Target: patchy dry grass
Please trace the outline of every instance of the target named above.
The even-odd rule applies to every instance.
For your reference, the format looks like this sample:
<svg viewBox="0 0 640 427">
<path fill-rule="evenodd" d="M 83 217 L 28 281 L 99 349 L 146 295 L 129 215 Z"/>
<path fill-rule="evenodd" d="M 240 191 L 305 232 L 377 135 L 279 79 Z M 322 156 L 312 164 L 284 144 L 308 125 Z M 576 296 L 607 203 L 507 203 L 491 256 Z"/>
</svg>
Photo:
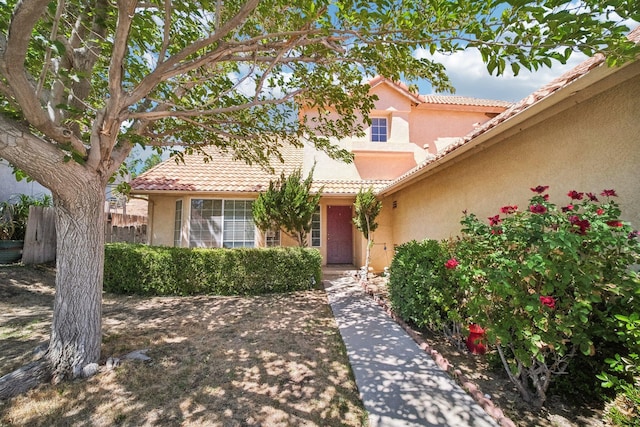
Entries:
<svg viewBox="0 0 640 427">
<path fill-rule="evenodd" d="M 126 361 L 114 370 L 102 369 L 98 375 L 87 380 L 67 382 L 57 386 L 45 385 L 25 395 L 0 403 L 0 425 L 63 426 L 87 425 L 161 426 L 366 426 L 366 414 L 359 399 L 341 339 L 323 291 L 309 291 L 300 293 L 244 298 L 226 297 L 146 298 L 105 295 L 103 310 L 103 341 L 101 366 L 110 356 L 119 357 L 134 350 L 149 349 L 150 362 Z M 47 338 L 50 324 L 55 272 L 47 268 L 2 267 L 0 271 L 0 374 L 5 374 L 30 360 L 32 350 Z"/>
</svg>

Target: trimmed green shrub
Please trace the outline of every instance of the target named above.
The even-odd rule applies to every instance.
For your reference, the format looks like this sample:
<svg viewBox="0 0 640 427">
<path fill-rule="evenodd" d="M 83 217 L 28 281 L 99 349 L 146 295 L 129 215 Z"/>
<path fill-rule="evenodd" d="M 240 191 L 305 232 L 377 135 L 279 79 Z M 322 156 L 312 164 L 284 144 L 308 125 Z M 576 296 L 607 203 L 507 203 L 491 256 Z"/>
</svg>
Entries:
<svg viewBox="0 0 640 427">
<path fill-rule="evenodd" d="M 427 327 L 431 329 L 450 329 L 452 322 L 456 323 L 462 318 L 458 312 L 458 302 L 463 296 L 459 294 L 459 289 L 455 281 L 451 280 L 447 266 L 447 262 L 451 259 L 447 243 L 433 240 L 427 240 L 420 242 L 414 240 L 401 245 L 397 249 L 391 265 L 389 283 L 389 297 L 393 310 L 404 319 L 413 323 L 419 327 Z"/>
<path fill-rule="evenodd" d="M 309 289 L 321 281 L 321 255 L 317 250 L 305 248 L 250 248 L 228 249 L 199 249 L 148 246 L 139 244 L 114 243 L 105 245 L 104 290 L 111 293 L 146 295 L 255 295 L 271 293 L 282 293 Z"/>
</svg>

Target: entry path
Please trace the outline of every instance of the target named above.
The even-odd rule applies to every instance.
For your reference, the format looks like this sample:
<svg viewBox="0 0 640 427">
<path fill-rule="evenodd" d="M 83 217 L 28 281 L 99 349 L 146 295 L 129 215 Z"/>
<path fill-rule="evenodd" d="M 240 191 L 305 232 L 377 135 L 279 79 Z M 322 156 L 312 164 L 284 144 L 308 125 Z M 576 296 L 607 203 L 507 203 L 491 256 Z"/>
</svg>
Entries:
<svg viewBox="0 0 640 427">
<path fill-rule="evenodd" d="M 498 425 L 481 407 L 438 366 L 396 322 L 392 320 L 374 300 L 366 295 L 362 288 L 351 275 L 325 274 L 324 284 L 332 310 L 347 350 L 348 356 L 363 403 L 369 415 L 370 426 L 375 427 L 417 426 L 494 427 Z"/>
</svg>

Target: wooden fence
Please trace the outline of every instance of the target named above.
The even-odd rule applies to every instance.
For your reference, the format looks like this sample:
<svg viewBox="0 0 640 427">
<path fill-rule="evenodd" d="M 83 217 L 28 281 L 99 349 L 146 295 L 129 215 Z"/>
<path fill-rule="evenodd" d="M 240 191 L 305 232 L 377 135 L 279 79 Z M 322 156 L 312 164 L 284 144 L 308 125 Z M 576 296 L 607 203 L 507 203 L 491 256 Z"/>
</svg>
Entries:
<svg viewBox="0 0 640 427">
<path fill-rule="evenodd" d="M 30 206 L 29 213 L 22 257 L 23 264 L 39 264 L 54 261 L 56 256 L 56 244 L 55 213 L 53 207 Z"/>
<path fill-rule="evenodd" d="M 30 208 L 22 258 L 23 264 L 37 264 L 51 262 L 56 259 L 56 236 L 54 207 L 44 207 L 32 206 Z M 119 214 L 110 214 L 104 228 L 105 234 L 105 242 L 110 243 L 116 242 L 147 243 L 147 216 Z"/>
</svg>

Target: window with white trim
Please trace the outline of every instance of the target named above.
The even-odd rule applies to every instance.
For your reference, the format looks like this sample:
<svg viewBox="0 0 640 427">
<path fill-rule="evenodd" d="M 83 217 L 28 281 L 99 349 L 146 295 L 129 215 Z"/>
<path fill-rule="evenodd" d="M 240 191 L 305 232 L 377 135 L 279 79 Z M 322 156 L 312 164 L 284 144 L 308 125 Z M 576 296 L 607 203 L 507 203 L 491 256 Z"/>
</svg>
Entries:
<svg viewBox="0 0 640 427">
<path fill-rule="evenodd" d="M 281 243 L 280 230 L 269 230 L 265 232 L 265 243 L 266 247 L 277 247 L 281 246 Z"/>
<path fill-rule="evenodd" d="M 321 222 L 320 213 L 320 206 L 317 206 L 315 211 L 312 216 L 311 233 L 311 247 L 317 247 L 321 246 L 321 231 L 320 226 Z"/>
<path fill-rule="evenodd" d="M 180 247 L 182 244 L 181 239 L 182 241 L 182 216 L 183 204 L 182 200 L 177 200 L 175 204 L 174 228 L 174 247 Z"/>
<path fill-rule="evenodd" d="M 191 206 L 189 247 L 223 247 L 227 248 L 240 247 L 253 247 L 255 243 L 255 228 L 252 215 L 252 201 L 248 200 L 195 199 L 191 199 Z"/>
<path fill-rule="evenodd" d="M 388 132 L 387 118 L 381 117 L 375 117 L 371 119 L 371 142 L 387 142 Z"/>
</svg>

